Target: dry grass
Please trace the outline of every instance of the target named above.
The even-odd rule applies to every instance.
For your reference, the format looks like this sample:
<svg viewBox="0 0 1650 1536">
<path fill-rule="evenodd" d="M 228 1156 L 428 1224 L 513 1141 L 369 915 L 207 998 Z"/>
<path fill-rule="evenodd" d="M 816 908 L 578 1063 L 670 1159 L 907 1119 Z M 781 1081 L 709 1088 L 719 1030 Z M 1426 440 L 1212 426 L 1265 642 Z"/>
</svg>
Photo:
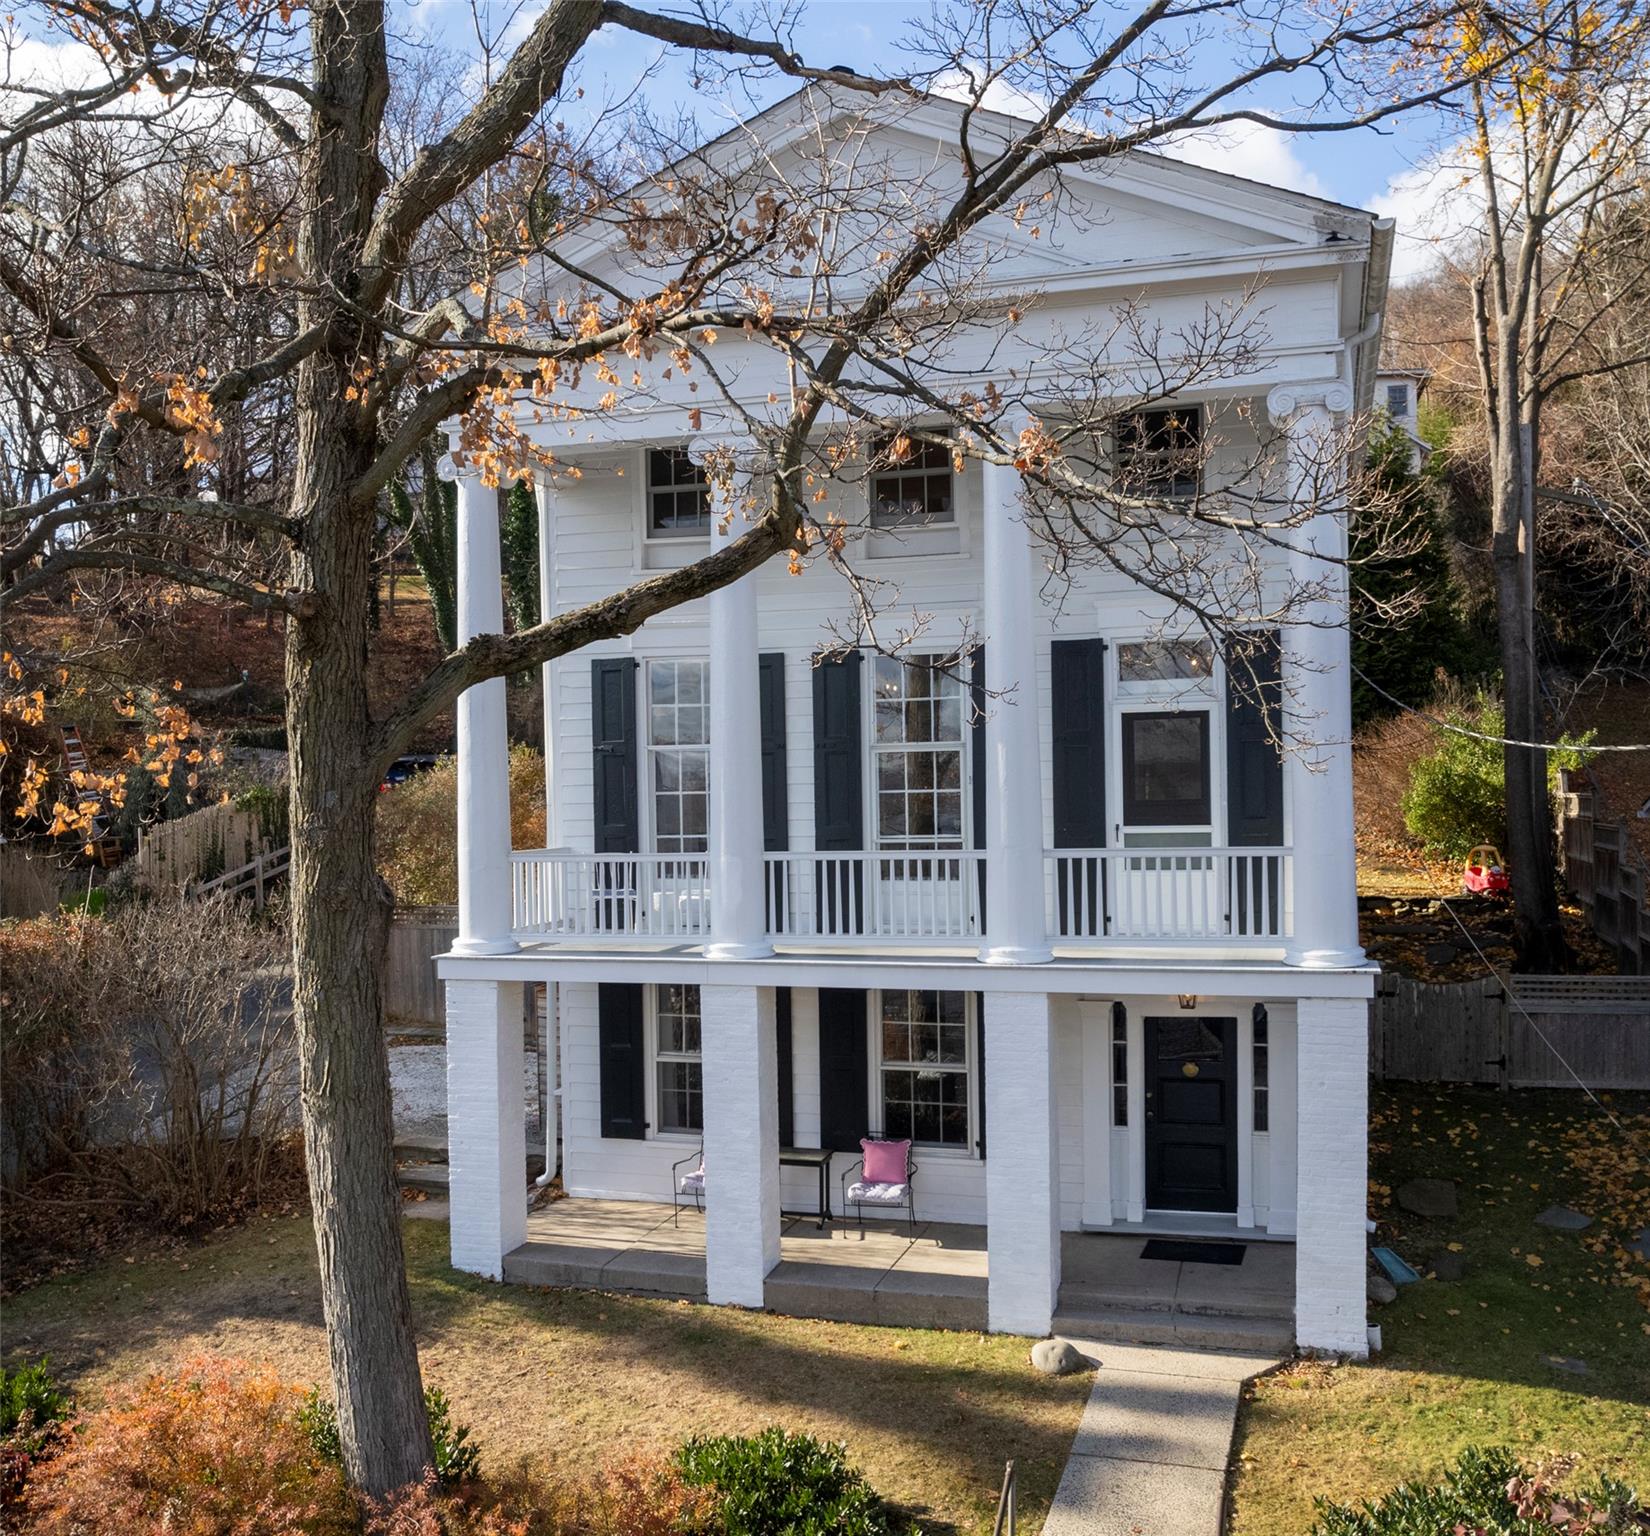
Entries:
<svg viewBox="0 0 1650 1536">
<path fill-rule="evenodd" d="M 410 1221 L 405 1228 L 425 1379 L 449 1392 L 459 1416 L 474 1426 L 489 1464 L 502 1469 L 523 1457 L 587 1468 L 612 1448 L 662 1450 L 692 1431 L 751 1432 L 773 1422 L 842 1441 L 881 1493 L 919 1511 L 934 1529 L 988 1530 L 1005 1458 L 1019 1462 L 1023 1528 L 1035 1531 L 1052 1497 L 1088 1391 L 1087 1376 L 1051 1380 L 1029 1370 L 1024 1340 L 960 1333 L 859 1327 L 618 1296 L 497 1286 L 454 1273 L 446 1264 L 446 1224 Z M 322 1380 L 326 1359 L 309 1222 L 298 1218 L 256 1222 L 175 1258 L 114 1263 L 28 1291 L 6 1306 L 6 1356 L 49 1356 L 83 1393 L 201 1350 L 269 1362 L 287 1379 Z"/>
</svg>

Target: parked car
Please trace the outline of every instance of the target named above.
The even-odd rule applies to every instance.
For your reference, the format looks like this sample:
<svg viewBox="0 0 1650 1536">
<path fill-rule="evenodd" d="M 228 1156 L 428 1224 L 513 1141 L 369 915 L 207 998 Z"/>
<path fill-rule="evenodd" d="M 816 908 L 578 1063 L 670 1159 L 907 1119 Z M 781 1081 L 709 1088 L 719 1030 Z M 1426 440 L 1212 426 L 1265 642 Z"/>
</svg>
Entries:
<svg viewBox="0 0 1650 1536">
<path fill-rule="evenodd" d="M 442 760 L 439 754 L 408 754 L 397 758 L 387 770 L 379 787 L 379 792 L 385 792 L 420 774 L 432 769 Z"/>
</svg>

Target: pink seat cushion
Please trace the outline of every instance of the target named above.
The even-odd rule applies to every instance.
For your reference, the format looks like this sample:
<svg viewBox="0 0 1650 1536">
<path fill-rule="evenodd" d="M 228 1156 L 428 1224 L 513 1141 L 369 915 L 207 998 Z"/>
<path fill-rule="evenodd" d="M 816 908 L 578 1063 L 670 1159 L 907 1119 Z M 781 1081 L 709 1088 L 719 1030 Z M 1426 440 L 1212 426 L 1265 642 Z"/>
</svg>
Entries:
<svg viewBox="0 0 1650 1536">
<path fill-rule="evenodd" d="M 863 1178 L 867 1184 L 903 1184 L 906 1179 L 908 1155 L 911 1144 L 909 1140 L 887 1141 L 863 1139 L 861 1144 L 864 1155 Z"/>
</svg>

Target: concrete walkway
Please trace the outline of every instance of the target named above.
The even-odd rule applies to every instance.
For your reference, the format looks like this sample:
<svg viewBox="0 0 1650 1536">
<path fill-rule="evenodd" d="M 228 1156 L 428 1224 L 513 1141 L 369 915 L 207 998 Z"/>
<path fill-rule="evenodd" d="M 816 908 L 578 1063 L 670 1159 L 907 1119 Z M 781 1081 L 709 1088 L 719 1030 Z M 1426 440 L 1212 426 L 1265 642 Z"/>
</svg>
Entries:
<svg viewBox="0 0 1650 1536">
<path fill-rule="evenodd" d="M 1221 1536 L 1226 1470 L 1242 1383 L 1278 1362 L 1265 1356 L 1111 1344 L 1072 1337 L 1069 1342 L 1100 1366 L 1044 1530 L 1044 1536 Z"/>
</svg>

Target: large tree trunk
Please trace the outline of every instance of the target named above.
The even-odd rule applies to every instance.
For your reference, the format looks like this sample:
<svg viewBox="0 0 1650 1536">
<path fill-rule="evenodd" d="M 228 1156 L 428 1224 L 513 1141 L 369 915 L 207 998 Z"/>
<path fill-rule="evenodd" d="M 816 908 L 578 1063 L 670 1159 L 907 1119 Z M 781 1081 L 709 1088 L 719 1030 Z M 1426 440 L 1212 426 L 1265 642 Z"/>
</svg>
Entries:
<svg viewBox="0 0 1650 1536">
<path fill-rule="evenodd" d="M 401 1238 L 387 1054 L 382 1021 L 381 970 L 391 903 L 374 861 L 375 784 L 367 760 L 369 718 L 366 673 L 374 524 L 373 508 L 350 503 L 346 493 L 371 463 L 376 433 L 347 395 L 356 361 L 372 358 L 377 340 L 321 287 L 304 301 L 302 324 L 329 323 L 328 343 L 301 363 L 296 384 L 298 436 L 292 514 L 306 532 L 292 559 L 292 587 L 305 596 L 286 632 L 287 721 L 291 764 L 293 946 L 305 1145 L 332 1371 L 346 1471 L 355 1487 L 379 1496 L 419 1479 L 431 1460 Z M 387 89 L 381 4 L 316 5 L 310 23 L 321 105 L 312 116 L 298 247 L 302 268 L 347 294 L 379 189 L 377 133 Z"/>
</svg>

